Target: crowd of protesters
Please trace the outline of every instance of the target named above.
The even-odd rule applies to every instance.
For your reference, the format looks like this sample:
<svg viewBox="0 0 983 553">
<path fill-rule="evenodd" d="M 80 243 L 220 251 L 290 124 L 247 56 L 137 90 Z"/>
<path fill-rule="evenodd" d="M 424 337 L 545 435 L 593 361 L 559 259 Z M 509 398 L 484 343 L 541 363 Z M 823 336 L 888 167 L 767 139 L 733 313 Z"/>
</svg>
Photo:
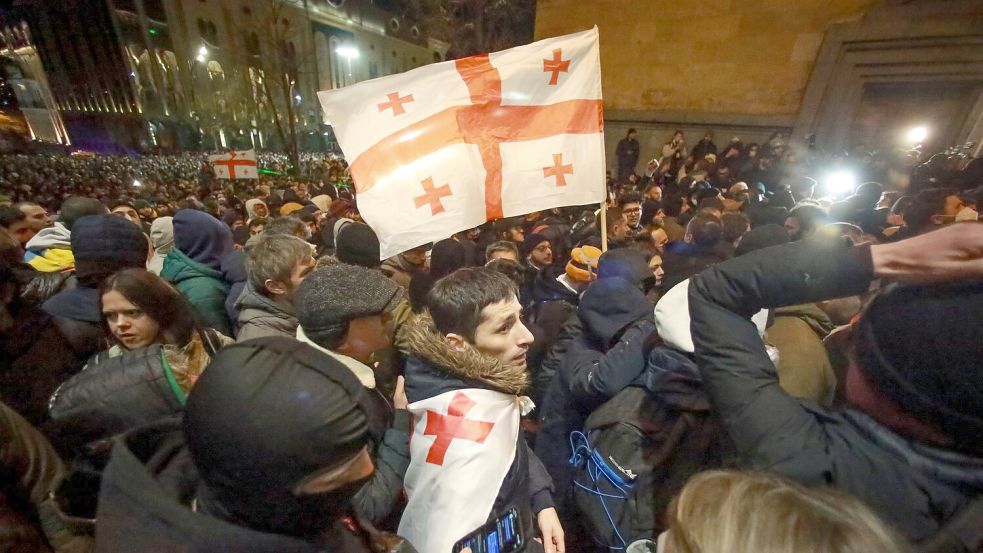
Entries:
<svg viewBox="0 0 983 553">
<path fill-rule="evenodd" d="M 681 553 L 983 551 L 983 226 L 976 221 L 983 188 L 983 160 L 912 152 L 864 153 L 824 160 L 778 135 L 766 143 L 716 145 L 710 132 L 690 148 L 679 131 L 646 163 L 632 130 L 619 145 L 603 218 L 597 206 L 566 207 L 495 221 L 380 261 L 378 236 L 361 220 L 343 160 L 308 155 L 299 171 L 288 171 L 285 157 L 260 153 L 260 164 L 275 173 L 253 181 L 215 181 L 204 156 L 112 157 L 0 156 L 0 400 L 0 545 L 12 551 L 429 551 L 441 526 L 406 482 L 420 452 L 412 406 L 453 390 L 487 390 L 523 405 L 521 429 L 507 450 L 503 474 L 473 474 L 476 485 L 494 484 L 494 504 L 471 518 L 492 522 L 514 508 L 526 551 L 650 551 Z M 826 179 L 833 171 L 850 170 L 858 185 Z"/>
</svg>

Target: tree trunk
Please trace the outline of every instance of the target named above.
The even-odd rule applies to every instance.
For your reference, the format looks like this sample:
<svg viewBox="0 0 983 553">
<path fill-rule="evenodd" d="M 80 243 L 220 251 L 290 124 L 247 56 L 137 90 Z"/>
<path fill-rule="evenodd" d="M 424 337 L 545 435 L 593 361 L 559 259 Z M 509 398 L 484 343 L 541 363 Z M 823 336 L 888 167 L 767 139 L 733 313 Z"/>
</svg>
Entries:
<svg viewBox="0 0 983 553">
<path fill-rule="evenodd" d="M 294 113 L 294 107 L 289 75 L 285 73 L 281 73 L 281 82 L 283 89 L 286 108 L 288 137 L 289 141 L 285 145 L 293 167 L 293 173 L 297 174 L 300 168 L 296 124 Z"/>
</svg>

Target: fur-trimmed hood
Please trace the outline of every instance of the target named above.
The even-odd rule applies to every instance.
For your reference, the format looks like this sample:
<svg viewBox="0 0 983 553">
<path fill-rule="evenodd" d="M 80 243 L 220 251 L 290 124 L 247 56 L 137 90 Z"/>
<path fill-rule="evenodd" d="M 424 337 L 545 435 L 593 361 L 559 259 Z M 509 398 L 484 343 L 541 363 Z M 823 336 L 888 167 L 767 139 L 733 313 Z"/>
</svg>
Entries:
<svg viewBox="0 0 983 553">
<path fill-rule="evenodd" d="M 425 313 L 414 317 L 401 329 L 408 351 L 411 355 L 421 359 L 448 376 L 489 388 L 515 395 L 521 395 L 528 385 L 529 377 L 525 368 L 506 367 L 498 360 L 486 355 L 469 345 L 463 350 L 454 350 L 447 343 L 444 337 L 436 329 L 430 316 Z"/>
</svg>

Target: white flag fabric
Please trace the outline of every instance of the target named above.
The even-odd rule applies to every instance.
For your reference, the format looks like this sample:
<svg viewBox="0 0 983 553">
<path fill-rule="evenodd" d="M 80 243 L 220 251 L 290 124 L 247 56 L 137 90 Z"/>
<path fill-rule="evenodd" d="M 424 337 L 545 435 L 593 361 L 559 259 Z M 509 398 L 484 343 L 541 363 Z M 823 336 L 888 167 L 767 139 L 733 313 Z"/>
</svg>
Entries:
<svg viewBox="0 0 983 553">
<path fill-rule="evenodd" d="M 560 206 L 599 203 L 604 199 L 605 167 L 598 33 L 597 28 L 499 52 L 435 64 L 339 89 L 319 92 L 318 96 L 351 169 L 360 214 L 379 236 L 383 259 L 492 220 Z"/>
<path fill-rule="evenodd" d="M 257 162 L 254 150 L 246 150 L 240 151 L 232 150 L 227 154 L 213 155 L 208 158 L 213 167 L 216 178 L 225 179 L 258 179 Z"/>
<path fill-rule="evenodd" d="M 503 481 L 514 460 L 519 429 L 522 399 L 512 395 L 481 389 L 465 389 L 451 391 L 408 405 L 414 424 L 410 447 L 410 463 L 403 481 L 409 501 L 399 524 L 398 534 L 407 539 L 419 553 L 449 553 L 454 543 L 486 522 Z"/>
</svg>

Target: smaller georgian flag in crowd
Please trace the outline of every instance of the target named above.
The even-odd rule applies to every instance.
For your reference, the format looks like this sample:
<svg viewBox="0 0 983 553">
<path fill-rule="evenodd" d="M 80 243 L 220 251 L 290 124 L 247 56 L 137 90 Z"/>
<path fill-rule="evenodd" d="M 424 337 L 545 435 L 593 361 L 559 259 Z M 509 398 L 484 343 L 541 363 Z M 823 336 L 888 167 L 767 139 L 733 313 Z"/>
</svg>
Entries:
<svg viewBox="0 0 983 553">
<path fill-rule="evenodd" d="M 213 167 L 216 178 L 233 180 L 238 179 L 258 179 L 257 164 L 255 150 L 241 150 L 243 151 L 232 150 L 227 154 L 213 155 L 208 158 Z"/>
<path fill-rule="evenodd" d="M 598 203 L 604 199 L 605 167 L 598 33 L 597 28 L 506 50 L 425 66 L 400 74 L 372 80 L 340 89 L 319 92 L 319 98 L 351 169 L 360 214 L 379 236 L 383 259 L 495 219 L 561 206 Z"/>
</svg>

